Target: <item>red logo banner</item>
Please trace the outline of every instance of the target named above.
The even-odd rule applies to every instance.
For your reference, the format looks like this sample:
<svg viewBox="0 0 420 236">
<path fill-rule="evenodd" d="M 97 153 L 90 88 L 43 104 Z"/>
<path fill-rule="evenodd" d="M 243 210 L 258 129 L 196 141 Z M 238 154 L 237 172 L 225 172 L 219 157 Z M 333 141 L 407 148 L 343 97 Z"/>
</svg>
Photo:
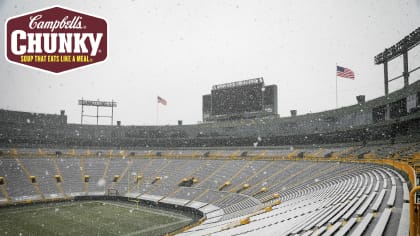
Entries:
<svg viewBox="0 0 420 236">
<path fill-rule="evenodd" d="M 10 18 L 5 23 L 6 32 L 5 39 L 6 48 L 5 53 L 8 60 L 13 63 L 47 71 L 57 74 L 81 67 L 104 61 L 107 57 L 107 46 L 108 34 L 107 23 L 105 19 L 101 18 L 58 6 L 49 8 Z"/>
</svg>

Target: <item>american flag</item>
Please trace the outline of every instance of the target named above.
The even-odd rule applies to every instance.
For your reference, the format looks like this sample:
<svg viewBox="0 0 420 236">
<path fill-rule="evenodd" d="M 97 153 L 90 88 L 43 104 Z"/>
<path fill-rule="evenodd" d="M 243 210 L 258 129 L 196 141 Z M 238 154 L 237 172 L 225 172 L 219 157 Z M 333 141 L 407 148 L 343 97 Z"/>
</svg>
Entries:
<svg viewBox="0 0 420 236">
<path fill-rule="evenodd" d="M 157 96 L 157 102 L 162 104 L 163 105 L 167 106 L 165 105 L 167 105 L 167 101 L 159 96 Z"/>
<path fill-rule="evenodd" d="M 347 68 L 339 66 L 337 66 L 336 73 L 336 75 L 340 77 L 352 79 L 354 80 L 355 76 L 353 71 Z"/>
</svg>

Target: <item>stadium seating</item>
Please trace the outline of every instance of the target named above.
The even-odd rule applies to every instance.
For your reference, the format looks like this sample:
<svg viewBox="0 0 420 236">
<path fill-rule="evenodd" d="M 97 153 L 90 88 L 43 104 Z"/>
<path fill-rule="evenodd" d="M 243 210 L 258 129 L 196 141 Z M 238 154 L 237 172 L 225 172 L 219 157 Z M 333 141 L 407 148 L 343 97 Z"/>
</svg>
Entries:
<svg viewBox="0 0 420 236">
<path fill-rule="evenodd" d="M 375 164 L 341 162 L 337 157 L 332 160 L 323 157 L 311 162 L 311 157 L 305 157 L 306 161 L 299 161 L 287 155 L 295 153 L 292 149 L 288 153 L 281 150 L 257 151 L 250 151 L 246 158 L 231 158 L 243 152 L 220 150 L 213 157 L 207 158 L 202 157 L 207 150 L 195 150 L 201 157 L 197 158 L 178 157 L 181 153 L 170 150 L 162 150 L 160 156 L 146 157 L 148 152 L 136 151 L 143 156 L 128 156 L 126 151 L 111 156 L 105 151 L 90 151 L 86 154 L 79 150 L 71 155 L 36 155 L 29 157 L 17 155 L 7 155 L 1 158 L 0 175 L 5 178 L 7 192 L 13 202 L 38 201 L 45 199 L 89 195 L 107 195 L 109 189 L 116 189 L 120 195 L 152 201 L 178 205 L 192 206 L 205 213 L 207 220 L 200 225 L 186 231 L 181 235 L 241 235 L 270 234 L 293 235 L 331 235 L 336 234 L 369 235 L 383 232 L 392 233 L 403 232 L 407 222 L 408 212 L 405 200 L 408 189 L 406 180 L 398 171 L 386 166 Z M 189 187 L 178 185 L 185 179 L 195 179 Z M 278 160 L 272 160 L 278 154 L 286 155 Z M 5 196 L 1 195 L 0 203 L 6 204 Z M 36 183 L 31 183 L 31 176 L 36 176 Z M 63 177 L 59 183 L 56 179 L 57 175 Z M 230 184 L 220 189 L 227 180 Z M 388 227 L 389 223 L 398 227 Z M 4 153 L 13 153 L 9 149 Z M 87 183 L 85 176 L 90 176 Z"/>
</svg>

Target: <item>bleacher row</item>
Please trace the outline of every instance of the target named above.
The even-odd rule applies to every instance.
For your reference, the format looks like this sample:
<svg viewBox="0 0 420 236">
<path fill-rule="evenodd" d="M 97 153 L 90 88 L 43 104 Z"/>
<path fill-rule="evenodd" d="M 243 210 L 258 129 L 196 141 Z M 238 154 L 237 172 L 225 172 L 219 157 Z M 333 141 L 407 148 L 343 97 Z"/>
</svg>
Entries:
<svg viewBox="0 0 420 236">
<path fill-rule="evenodd" d="M 73 157 L 61 156 L 30 157 L 15 155 L 0 157 L 0 177 L 4 179 L 0 184 L 0 204 L 9 204 L 53 198 L 68 198 L 79 195 L 103 195 L 108 193 L 108 189 L 117 190 L 120 195 L 152 201 L 194 207 L 205 213 L 207 219 L 202 224 L 183 233 L 187 235 L 320 235 L 381 235 L 383 231 L 387 235 L 408 235 L 408 184 L 400 173 L 386 166 L 374 164 L 348 163 L 333 161 L 262 160 L 242 158 L 237 158 L 240 152 L 224 150 L 213 154 L 214 158 L 222 154 L 236 157 L 230 159 L 204 158 L 202 150 L 198 158 L 132 157 L 125 155 L 118 157 L 99 155 L 89 156 L 77 155 Z M 272 153 L 278 154 L 281 150 L 262 151 L 249 154 L 263 156 Z M 341 152 L 350 150 L 344 147 Z M 176 151 L 165 151 L 172 154 Z M 181 184 L 189 182 L 188 186 Z"/>
<path fill-rule="evenodd" d="M 256 157 L 261 158 L 268 157 L 305 157 L 322 158 L 356 157 L 361 158 L 365 157 L 374 158 L 387 158 L 391 157 L 398 158 L 407 158 L 420 151 L 420 142 L 407 142 L 391 144 L 386 142 L 372 142 L 367 145 L 363 145 L 356 143 L 351 143 L 336 145 L 327 144 L 325 145 L 302 145 L 296 146 L 290 145 L 271 147 L 237 147 L 225 148 L 221 150 L 218 148 L 179 148 L 159 150 L 154 150 L 148 149 L 140 150 L 136 149 L 132 150 L 119 151 L 120 156 L 133 154 L 135 155 L 151 157 L 156 156 L 172 158 L 175 157 L 199 157 L 201 156 L 214 158 L 245 157 Z M 91 151 L 84 149 L 61 149 L 60 153 L 71 155 L 99 155 L 107 156 L 110 154 L 115 155 L 119 153 L 110 149 L 106 149 Z M 55 153 L 56 149 L 50 149 L 26 148 L 22 150 L 28 153 Z M 8 149 L 0 149 L 0 153 L 11 153 Z"/>
<path fill-rule="evenodd" d="M 209 224 L 205 223 L 185 233 L 185 235 L 243 235 L 247 234 L 254 235 L 334 235 L 363 235 L 381 235 L 385 228 L 387 228 L 386 235 L 408 235 L 408 216 L 407 208 L 408 194 L 407 183 L 399 174 L 386 168 L 373 165 L 358 166 L 354 169 L 342 174 L 332 176 L 311 186 L 301 186 L 290 191 L 285 191 L 282 195 L 282 204 L 273 207 L 272 211 L 259 214 L 250 217 L 250 223 L 246 225 L 237 225 L 242 216 Z M 401 213 L 401 205 L 403 205 L 403 212 Z M 394 224 L 398 227 L 388 227 Z M 231 227 L 236 223 L 236 227 Z"/>
</svg>

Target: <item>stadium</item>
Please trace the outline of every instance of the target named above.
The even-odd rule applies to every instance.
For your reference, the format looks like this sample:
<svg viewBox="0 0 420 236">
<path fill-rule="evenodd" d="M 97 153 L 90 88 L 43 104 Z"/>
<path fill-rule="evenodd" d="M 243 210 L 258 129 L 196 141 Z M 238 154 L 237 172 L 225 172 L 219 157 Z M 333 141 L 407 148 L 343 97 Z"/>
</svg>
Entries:
<svg viewBox="0 0 420 236">
<path fill-rule="evenodd" d="M 419 235 L 418 206 L 415 201 L 420 161 L 420 80 L 408 85 L 408 76 L 412 71 L 405 70 L 402 77 L 407 78 L 404 88 L 369 101 L 360 96 L 355 105 L 322 112 L 299 115 L 293 110 L 290 117 L 280 118 L 277 114 L 277 87 L 271 85 L 265 86 L 263 78 L 248 80 L 213 86 L 211 94 L 203 96 L 203 118 L 206 122 L 194 125 L 150 126 L 97 125 L 83 124 L 83 107 L 81 124 L 69 124 L 64 110 L 59 115 L 7 110 L 0 110 L 0 198 L 2 223 L 0 229 L 4 234 L 133 235 L 397 235 Z M 378 65 L 405 53 L 420 42 L 418 28 L 409 37 L 375 58 Z M 81 100 L 78 105 L 114 107 L 114 103 L 91 102 Z"/>
<path fill-rule="evenodd" d="M 97 1 L 72 1 L 68 7 L 50 6 L 46 2 L 0 1 L 0 11 L 5 23 L 5 60 L 0 62 L 0 235 L 291 235 L 387 235 L 420 235 L 420 89 L 420 67 L 418 58 L 420 39 L 418 0 L 380 3 L 375 1 L 359 2 L 333 1 L 296 3 L 292 1 L 267 2 L 251 1 L 175 1 L 132 1 L 125 2 Z M 70 11 L 84 16 L 67 22 L 80 23 L 73 33 L 82 51 L 93 46 L 92 42 L 80 44 L 81 40 L 94 40 L 93 33 L 98 33 L 95 55 L 70 64 L 70 55 L 60 54 L 67 62 L 58 66 L 38 59 L 47 56 L 38 52 L 38 46 L 49 47 L 46 33 L 28 33 L 28 54 L 10 59 L 7 50 L 9 42 L 6 30 L 44 16 L 30 14 L 43 13 L 47 22 L 59 16 L 64 25 Z M 335 108 L 320 104 L 334 97 L 332 80 L 327 71 L 335 59 Z M 345 98 L 357 96 L 353 103 L 338 101 L 338 91 L 349 94 Z M 61 49 L 71 48 L 72 40 L 67 36 L 68 41 L 59 43 Z M 14 49 L 26 47 L 24 38 L 19 38 Z M 154 117 L 153 106 L 156 105 L 156 125 L 147 125 Z M 190 124 L 192 117 L 201 117 L 199 122 Z M 25 64 L 27 58 L 37 58 L 34 63 Z M 64 30 L 59 29 L 60 38 L 64 40 Z M 337 57 L 346 62 L 345 67 L 337 61 Z M 397 80 L 402 87 L 390 85 Z M 85 99 L 98 95 L 98 100 Z M 404 14 L 392 14 L 404 9 Z M 338 80 L 343 86 L 338 90 Z"/>
</svg>

